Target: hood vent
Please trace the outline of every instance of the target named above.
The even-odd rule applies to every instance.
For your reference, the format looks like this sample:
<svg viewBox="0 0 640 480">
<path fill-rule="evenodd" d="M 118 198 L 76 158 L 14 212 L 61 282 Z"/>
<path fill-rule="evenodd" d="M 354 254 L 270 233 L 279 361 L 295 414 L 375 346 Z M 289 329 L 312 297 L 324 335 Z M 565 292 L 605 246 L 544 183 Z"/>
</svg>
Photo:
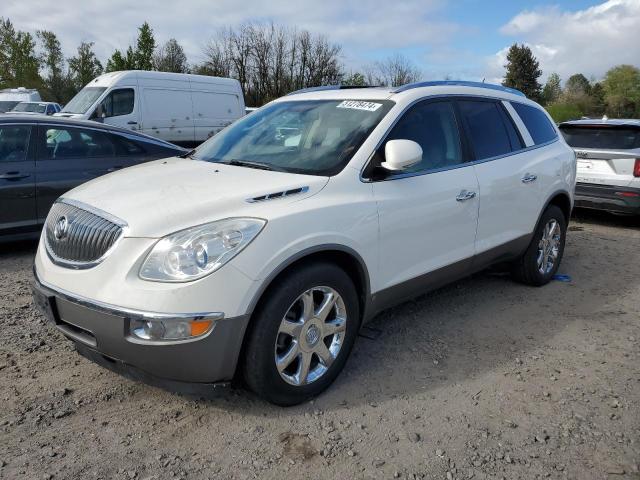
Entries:
<svg viewBox="0 0 640 480">
<path fill-rule="evenodd" d="M 291 189 L 284 191 L 276 192 L 263 195 L 247 199 L 246 201 L 249 203 L 253 203 L 271 200 L 282 198 L 303 193 L 307 192 L 310 188 L 307 186 L 300 187 Z"/>
</svg>

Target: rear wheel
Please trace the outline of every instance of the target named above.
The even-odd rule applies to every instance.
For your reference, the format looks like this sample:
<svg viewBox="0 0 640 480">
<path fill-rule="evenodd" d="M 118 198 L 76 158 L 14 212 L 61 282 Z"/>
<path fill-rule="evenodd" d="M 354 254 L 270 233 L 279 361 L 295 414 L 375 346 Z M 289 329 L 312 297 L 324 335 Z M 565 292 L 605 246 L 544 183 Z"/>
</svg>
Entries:
<svg viewBox="0 0 640 480">
<path fill-rule="evenodd" d="M 340 268 L 332 264 L 318 263 L 302 267 L 277 280 L 277 284 L 268 290 L 250 332 L 243 367 L 244 377 L 248 386 L 259 395 L 271 402 L 280 405 L 295 405 L 316 396 L 328 387 L 342 370 L 355 340 L 359 324 L 359 308 L 356 290 L 349 276 Z"/>
<path fill-rule="evenodd" d="M 563 255 L 566 237 L 566 219 L 561 209 L 554 205 L 549 205 L 543 214 L 529 246 L 524 254 L 513 265 L 512 274 L 515 279 L 528 285 L 539 286 L 547 284 L 557 272 Z"/>
</svg>

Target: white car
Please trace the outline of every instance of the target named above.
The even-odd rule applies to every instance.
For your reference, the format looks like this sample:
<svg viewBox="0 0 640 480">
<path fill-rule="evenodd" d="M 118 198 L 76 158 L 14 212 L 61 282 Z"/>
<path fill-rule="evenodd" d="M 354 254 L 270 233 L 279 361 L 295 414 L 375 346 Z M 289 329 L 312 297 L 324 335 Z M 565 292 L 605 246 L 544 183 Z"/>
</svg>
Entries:
<svg viewBox="0 0 640 480">
<path fill-rule="evenodd" d="M 136 166 L 89 182 L 60 197 L 48 216 L 35 261 L 35 298 L 50 320 L 86 354 L 99 363 L 149 381 L 158 380 L 206 384 L 229 381 L 239 373 L 251 389 L 273 403 L 290 406 L 324 391 L 343 368 L 361 325 L 383 309 L 496 263 L 509 262 L 516 279 L 531 285 L 545 285 L 557 271 L 563 254 L 567 224 L 572 208 L 576 169 L 575 156 L 543 109 L 516 91 L 497 86 L 464 82 L 428 82 L 396 88 L 322 88 L 300 92 L 278 99 L 235 123 L 184 158 L 171 158 Z"/>
<path fill-rule="evenodd" d="M 601 119 L 587 119 L 564 122 L 559 127 L 569 145 L 574 148 L 577 158 L 577 178 L 575 203 L 577 207 L 597 209 L 625 215 L 640 215 L 640 119 L 609 119 L 605 117 Z"/>
</svg>

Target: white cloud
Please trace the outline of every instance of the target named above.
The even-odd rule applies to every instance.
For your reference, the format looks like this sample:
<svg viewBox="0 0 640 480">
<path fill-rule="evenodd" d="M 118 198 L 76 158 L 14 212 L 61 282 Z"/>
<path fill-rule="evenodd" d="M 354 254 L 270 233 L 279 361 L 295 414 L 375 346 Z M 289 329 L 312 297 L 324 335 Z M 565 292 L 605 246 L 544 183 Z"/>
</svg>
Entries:
<svg viewBox="0 0 640 480">
<path fill-rule="evenodd" d="M 499 30 L 502 34 L 512 37 L 514 42 L 527 44 L 538 59 L 545 79 L 551 72 L 557 72 L 565 80 L 574 73 L 582 73 L 586 76 L 601 79 L 610 67 L 623 63 L 639 65 L 640 60 L 640 0 L 609 0 L 599 5 L 575 12 L 562 11 L 558 6 L 531 11 L 524 11 L 514 17 Z M 488 66 L 490 76 L 497 80 L 503 75 L 508 46 L 493 55 Z"/>
<path fill-rule="evenodd" d="M 138 26 L 146 19 L 151 25 L 159 42 L 175 37 L 184 47 L 191 62 L 200 61 L 203 46 L 221 27 L 234 26 L 249 20 L 266 21 L 327 35 L 331 41 L 344 45 L 345 61 L 355 63 L 379 51 L 443 44 L 457 31 L 457 25 L 440 18 L 445 0 L 412 0 L 390 4 L 385 0 L 298 0 L 294 2 L 286 0 L 242 0 L 183 0 L 178 2 L 163 0 L 66 0 L 55 7 L 50 0 L 0 0 L 2 4 L 1 16 L 11 19 L 17 29 L 32 31 L 43 29 L 54 31 L 61 40 L 66 56 L 73 54 L 80 41 L 94 41 L 97 54 L 103 61 L 117 48 L 125 48 L 135 41 Z"/>
</svg>

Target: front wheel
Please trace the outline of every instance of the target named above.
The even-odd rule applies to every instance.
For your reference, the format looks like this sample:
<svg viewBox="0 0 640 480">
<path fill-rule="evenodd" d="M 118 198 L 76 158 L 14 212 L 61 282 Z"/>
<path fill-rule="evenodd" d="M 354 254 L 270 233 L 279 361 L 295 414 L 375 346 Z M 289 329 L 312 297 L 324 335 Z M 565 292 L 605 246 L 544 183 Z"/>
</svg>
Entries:
<svg viewBox="0 0 640 480">
<path fill-rule="evenodd" d="M 319 394 L 328 387 L 342 370 L 355 340 L 359 324 L 359 307 L 356 290 L 349 276 L 342 269 L 332 264 L 318 263 L 301 267 L 284 276 L 277 279 L 277 283 L 267 290 L 265 298 L 256 314 L 248 339 L 243 367 L 245 381 L 252 390 L 270 402 L 284 406 L 298 404 Z"/>
<path fill-rule="evenodd" d="M 554 205 L 549 205 L 543 214 L 529 246 L 526 251 L 513 265 L 512 274 L 515 279 L 528 285 L 539 286 L 547 284 L 556 273 L 561 262 L 564 250 L 566 237 L 566 219 L 561 209 Z"/>
</svg>

